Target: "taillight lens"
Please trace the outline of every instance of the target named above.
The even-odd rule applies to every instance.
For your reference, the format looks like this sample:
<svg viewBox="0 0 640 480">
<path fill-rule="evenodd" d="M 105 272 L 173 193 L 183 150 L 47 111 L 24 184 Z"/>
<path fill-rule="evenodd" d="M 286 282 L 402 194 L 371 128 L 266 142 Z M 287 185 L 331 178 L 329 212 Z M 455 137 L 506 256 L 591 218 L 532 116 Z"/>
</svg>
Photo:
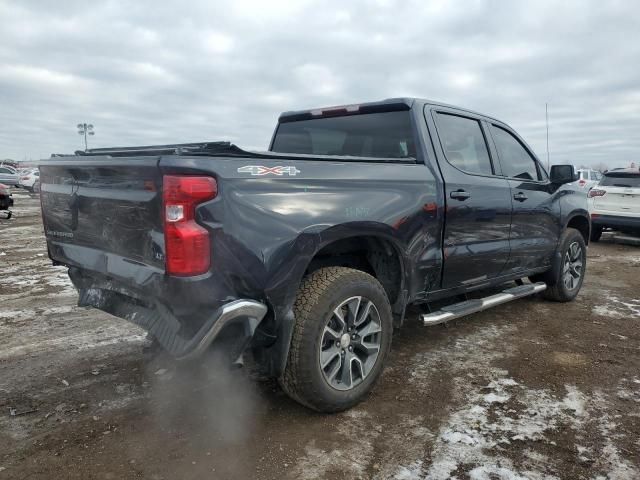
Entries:
<svg viewBox="0 0 640 480">
<path fill-rule="evenodd" d="M 590 198 L 604 196 L 606 193 L 606 191 L 601 189 L 597 189 L 593 188 L 588 193 L 588 197 Z"/>
<path fill-rule="evenodd" d="M 165 175 L 163 179 L 163 204 L 165 244 L 166 272 L 171 275 L 182 276 L 191 276 L 206 273 L 210 266 L 210 242 L 209 233 L 206 229 L 195 222 L 195 209 L 198 204 L 215 198 L 217 194 L 217 184 L 215 178 L 202 176 L 181 176 Z"/>
<path fill-rule="evenodd" d="M 586 183 L 587 182 L 583 179 L 580 179 L 582 180 L 578 180 L 580 181 L 578 182 L 581 187 L 583 187 Z"/>
</svg>

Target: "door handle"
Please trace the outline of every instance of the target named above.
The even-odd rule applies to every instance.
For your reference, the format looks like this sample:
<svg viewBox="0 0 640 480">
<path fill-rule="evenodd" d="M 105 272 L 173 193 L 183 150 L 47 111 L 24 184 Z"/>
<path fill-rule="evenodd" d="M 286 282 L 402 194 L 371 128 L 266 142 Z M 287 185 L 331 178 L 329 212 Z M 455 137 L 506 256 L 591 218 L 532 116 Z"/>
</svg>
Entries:
<svg viewBox="0 0 640 480">
<path fill-rule="evenodd" d="M 523 202 L 529 198 L 522 192 L 517 192 L 519 193 L 514 194 L 513 198 L 518 201 Z"/>
<path fill-rule="evenodd" d="M 461 189 L 458 189 L 460 190 L 450 192 L 450 198 L 455 199 L 463 201 L 469 198 L 470 198 L 470 193 L 465 191 Z"/>
</svg>

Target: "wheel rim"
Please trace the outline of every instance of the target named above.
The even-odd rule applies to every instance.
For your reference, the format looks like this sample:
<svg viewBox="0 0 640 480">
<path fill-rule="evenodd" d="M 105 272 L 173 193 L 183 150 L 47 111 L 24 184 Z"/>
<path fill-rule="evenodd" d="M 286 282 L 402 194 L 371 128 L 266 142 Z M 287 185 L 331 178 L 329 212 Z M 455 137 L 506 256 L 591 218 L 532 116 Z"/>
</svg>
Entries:
<svg viewBox="0 0 640 480">
<path fill-rule="evenodd" d="M 350 390 L 364 381 L 373 369 L 380 351 L 382 332 L 379 312 L 373 302 L 364 297 L 356 296 L 347 299 L 338 305 L 333 311 L 324 328 L 320 345 L 319 360 L 324 379 L 332 387 L 338 390 Z"/>
<path fill-rule="evenodd" d="M 578 242 L 572 242 L 569 246 L 565 254 L 563 269 L 563 280 L 565 287 L 569 290 L 574 290 L 579 284 L 583 271 L 582 247 L 580 246 Z"/>
</svg>

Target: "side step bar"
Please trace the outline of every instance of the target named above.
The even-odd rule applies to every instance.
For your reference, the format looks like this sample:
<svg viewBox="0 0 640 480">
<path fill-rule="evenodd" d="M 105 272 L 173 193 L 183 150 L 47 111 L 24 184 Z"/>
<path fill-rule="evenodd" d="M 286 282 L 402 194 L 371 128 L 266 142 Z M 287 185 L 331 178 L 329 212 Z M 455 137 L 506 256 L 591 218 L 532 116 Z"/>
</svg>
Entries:
<svg viewBox="0 0 640 480">
<path fill-rule="evenodd" d="M 543 291 L 548 287 L 544 282 L 538 282 L 533 284 L 526 284 L 507 289 L 497 294 L 480 299 L 473 299 L 450 305 L 444 307 L 438 311 L 421 315 L 424 326 L 430 326 L 446 322 L 450 320 L 485 310 L 498 305 Z"/>
</svg>

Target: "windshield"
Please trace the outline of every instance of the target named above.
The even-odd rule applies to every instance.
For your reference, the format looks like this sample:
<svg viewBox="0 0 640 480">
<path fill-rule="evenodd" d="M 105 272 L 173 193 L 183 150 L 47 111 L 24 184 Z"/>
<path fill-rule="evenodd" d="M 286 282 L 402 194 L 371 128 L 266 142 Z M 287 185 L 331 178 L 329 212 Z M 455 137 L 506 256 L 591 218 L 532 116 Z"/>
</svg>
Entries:
<svg viewBox="0 0 640 480">
<path fill-rule="evenodd" d="M 278 127 L 271 150 L 275 152 L 288 153 L 386 158 L 415 158 L 415 145 L 410 120 L 409 111 L 393 111 L 395 112 L 374 113 L 322 118 L 281 123 Z"/>
<path fill-rule="evenodd" d="M 640 188 L 640 174 L 628 173 L 606 173 L 603 177 L 599 185 L 604 186 L 612 186 L 634 188 Z"/>
</svg>

